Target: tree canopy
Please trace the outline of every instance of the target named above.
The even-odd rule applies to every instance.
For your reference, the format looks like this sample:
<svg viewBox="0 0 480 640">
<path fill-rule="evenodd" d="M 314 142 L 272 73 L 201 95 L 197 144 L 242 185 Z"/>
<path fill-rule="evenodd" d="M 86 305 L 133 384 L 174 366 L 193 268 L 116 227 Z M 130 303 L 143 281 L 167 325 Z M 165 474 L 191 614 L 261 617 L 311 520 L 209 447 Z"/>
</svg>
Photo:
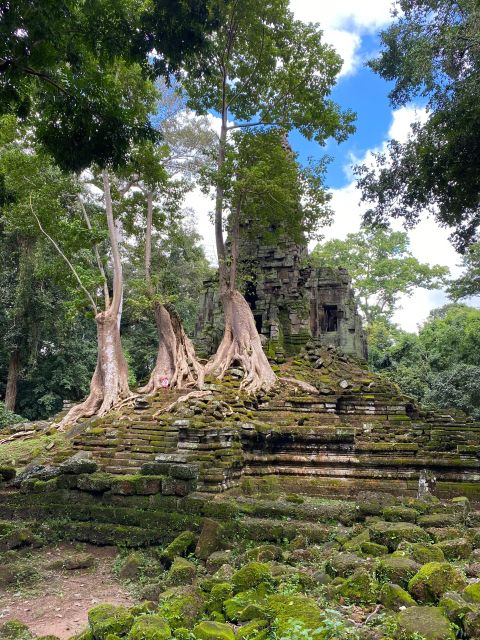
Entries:
<svg viewBox="0 0 480 640">
<path fill-rule="evenodd" d="M 366 228 L 356 233 L 347 234 L 345 241 L 334 239 L 317 245 L 310 256 L 314 266 L 326 266 L 347 269 L 357 293 L 359 305 L 367 322 L 371 323 L 380 318 L 390 319 L 398 307 L 399 300 L 402 295 L 411 296 L 416 288 L 436 289 L 445 284 L 448 268 L 438 265 L 431 266 L 416 259 L 411 252 L 407 233 L 381 227 L 377 228 Z"/>
<path fill-rule="evenodd" d="M 0 3 L 0 113 L 12 113 L 20 117 L 31 115 L 38 137 L 62 166 L 75 170 L 85 168 L 93 161 L 118 163 L 126 152 L 132 139 L 154 137 L 155 132 L 148 118 L 148 103 L 133 100 L 134 87 L 145 86 L 159 74 L 167 76 L 178 71 L 180 65 L 189 56 L 194 55 L 206 46 L 206 36 L 215 22 L 207 0 L 188 2 L 180 0 L 121 0 L 115 3 L 108 0 L 92 0 L 83 4 L 72 0 L 17 0 Z"/>
<path fill-rule="evenodd" d="M 358 183 L 363 193 L 363 200 L 372 205 L 365 215 L 366 223 L 384 222 L 390 217 L 402 219 L 409 228 L 417 222 L 425 212 L 431 213 L 441 225 L 452 230 L 452 241 L 460 251 L 479 239 L 480 208 L 479 203 L 480 181 L 480 65 L 480 8 L 477 0 L 396 0 L 394 7 L 395 22 L 381 34 L 382 48 L 380 55 L 368 64 L 386 80 L 394 82 L 390 96 L 393 106 L 404 105 L 417 98 L 426 103 L 427 117 L 426 122 L 413 124 L 409 139 L 403 143 L 391 139 L 386 151 L 376 154 L 374 164 L 357 166 Z"/>
</svg>

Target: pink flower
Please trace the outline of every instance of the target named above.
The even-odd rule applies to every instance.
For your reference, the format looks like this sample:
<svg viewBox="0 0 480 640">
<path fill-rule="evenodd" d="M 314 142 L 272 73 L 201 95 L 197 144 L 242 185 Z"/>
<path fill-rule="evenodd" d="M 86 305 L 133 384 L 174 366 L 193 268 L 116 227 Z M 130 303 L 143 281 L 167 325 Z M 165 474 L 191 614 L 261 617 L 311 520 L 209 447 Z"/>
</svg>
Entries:
<svg viewBox="0 0 480 640">
<path fill-rule="evenodd" d="M 168 388 L 169 386 L 169 379 L 166 377 L 162 377 L 161 380 L 161 384 L 162 388 Z"/>
</svg>

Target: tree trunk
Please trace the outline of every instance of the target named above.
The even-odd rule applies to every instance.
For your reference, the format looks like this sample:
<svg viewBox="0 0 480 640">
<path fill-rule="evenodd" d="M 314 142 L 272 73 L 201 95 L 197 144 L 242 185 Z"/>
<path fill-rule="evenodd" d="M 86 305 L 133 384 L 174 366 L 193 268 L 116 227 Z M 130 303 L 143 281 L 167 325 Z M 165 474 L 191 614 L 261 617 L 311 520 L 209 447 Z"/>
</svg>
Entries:
<svg viewBox="0 0 480 640">
<path fill-rule="evenodd" d="M 131 396 L 128 381 L 128 365 L 124 356 L 120 335 L 120 324 L 122 311 L 123 293 L 123 275 L 120 257 L 118 231 L 115 225 L 108 172 L 104 169 L 102 173 L 104 186 L 105 208 L 113 261 L 113 295 L 107 310 L 96 314 L 98 351 L 96 368 L 90 384 L 90 393 L 85 401 L 71 409 L 59 424 L 59 429 L 64 429 L 67 424 L 72 424 L 82 417 L 90 417 L 94 415 L 103 415 L 113 408 L 121 400 Z"/>
<path fill-rule="evenodd" d="M 18 348 L 15 348 L 10 357 L 4 404 L 7 409 L 14 412 L 15 410 L 17 394 L 17 386 L 20 368 L 20 352 Z"/>
<path fill-rule="evenodd" d="M 250 393 L 255 393 L 262 390 L 267 391 L 274 385 L 277 379 L 264 352 L 251 309 L 243 296 L 236 288 L 240 233 L 240 215 L 242 204 L 241 199 L 232 215 L 231 226 L 231 254 L 230 271 L 228 275 L 226 265 L 219 262 L 220 295 L 224 312 L 225 324 L 223 337 L 215 355 L 206 366 L 205 372 L 221 379 L 229 367 L 235 364 L 243 369 L 244 375 L 240 388 Z"/>
<path fill-rule="evenodd" d="M 89 395 L 85 401 L 73 407 L 63 419 L 59 426 L 60 430 L 68 424 L 72 424 L 81 418 L 86 418 L 95 415 L 102 416 L 112 409 L 120 400 L 132 396 L 128 384 L 128 366 L 123 353 L 118 324 L 117 314 L 109 311 L 99 313 L 96 317 L 98 346 L 97 363 L 95 371 L 91 381 Z"/>
<path fill-rule="evenodd" d="M 215 356 L 210 360 L 205 369 L 206 374 L 211 374 L 221 379 L 229 367 L 233 365 L 240 366 L 245 373 L 240 388 L 250 393 L 261 391 L 268 391 L 275 383 L 277 379 L 264 352 L 251 309 L 242 294 L 236 290 L 229 290 L 222 295 L 222 303 L 224 311 L 225 321 L 224 335 Z"/>
<path fill-rule="evenodd" d="M 155 318 L 159 341 L 156 365 L 147 384 L 138 390 L 142 393 L 150 394 L 167 387 L 176 388 L 194 387 L 199 388 L 203 387 L 204 373 L 203 367 L 197 360 L 193 344 L 184 331 L 180 319 L 174 310 L 158 303 L 155 307 Z"/>
<path fill-rule="evenodd" d="M 194 387 L 199 388 L 203 387 L 204 373 L 203 367 L 197 360 L 193 344 L 184 331 L 180 319 L 174 310 L 161 304 L 157 303 L 154 308 L 155 319 L 159 343 L 156 364 L 147 385 L 139 389 L 139 393 L 153 394 L 163 387 L 177 388 Z M 153 216 L 153 192 L 147 192 L 147 218 L 145 242 L 145 278 L 149 295 L 153 298 L 154 290 L 151 279 L 152 236 Z"/>
</svg>

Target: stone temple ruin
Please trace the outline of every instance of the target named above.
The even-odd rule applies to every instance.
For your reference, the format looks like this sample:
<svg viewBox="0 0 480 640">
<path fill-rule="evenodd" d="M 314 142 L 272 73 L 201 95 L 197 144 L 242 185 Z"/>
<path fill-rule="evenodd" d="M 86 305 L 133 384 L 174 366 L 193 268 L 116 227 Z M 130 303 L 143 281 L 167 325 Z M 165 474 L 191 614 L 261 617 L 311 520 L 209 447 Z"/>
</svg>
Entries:
<svg viewBox="0 0 480 640">
<path fill-rule="evenodd" d="M 15 470 L 0 479 L 0 509 L 6 518 L 55 522 L 67 538 L 104 544 L 124 542 L 131 546 L 158 543 L 183 530 L 221 525 L 222 536 L 246 535 L 255 540 L 292 539 L 304 530 L 311 540 L 329 540 L 327 521 L 334 506 L 319 506 L 318 497 L 347 499 L 342 512 L 354 519 L 358 505 L 370 504 L 364 492 L 412 497 L 429 492 L 443 499 L 461 495 L 480 502 L 480 424 L 458 413 L 425 411 L 393 383 L 366 369 L 366 344 L 348 275 L 342 270 L 315 269 L 308 265 L 305 247 L 286 241 L 270 249 L 258 243 L 242 271 L 244 289 L 279 381 L 271 391 L 252 398 L 239 390 L 242 371 L 232 368 L 221 381 L 207 378 L 204 391 L 185 398 L 185 390 L 163 390 L 152 397 L 140 397 L 103 417 L 88 420 L 72 428 L 62 449 L 53 449 L 40 464 L 33 465 L 14 480 Z M 221 334 L 221 320 L 212 282 L 207 285 L 197 329 L 197 344 L 211 353 Z M 284 493 L 299 494 L 314 501 L 314 507 L 249 499 L 250 492 L 264 488 L 269 496 L 279 486 Z M 40 424 L 36 427 L 41 435 L 46 426 Z"/>
<path fill-rule="evenodd" d="M 284 239 L 272 246 L 250 241 L 241 254 L 248 256 L 241 265 L 242 290 L 253 312 L 258 330 L 264 341 L 269 357 L 278 361 L 297 352 L 310 340 L 321 346 L 335 346 L 348 354 L 365 360 L 367 353 L 367 344 L 348 273 L 344 269 L 314 268 L 308 263 L 307 246 Z M 215 281 L 211 280 L 206 282 L 195 334 L 198 350 L 206 355 L 213 353 L 222 336 L 222 314 Z"/>
</svg>

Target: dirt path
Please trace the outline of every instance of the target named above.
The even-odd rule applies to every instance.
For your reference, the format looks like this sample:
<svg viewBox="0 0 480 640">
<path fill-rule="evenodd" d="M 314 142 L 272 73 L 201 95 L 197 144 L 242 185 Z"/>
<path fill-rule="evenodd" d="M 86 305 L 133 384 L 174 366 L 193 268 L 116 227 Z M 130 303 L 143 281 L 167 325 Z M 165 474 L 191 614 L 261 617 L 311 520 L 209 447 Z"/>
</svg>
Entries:
<svg viewBox="0 0 480 640">
<path fill-rule="evenodd" d="M 91 554 L 95 559 L 95 566 L 91 568 L 71 570 L 48 569 L 44 566 L 79 552 L 79 545 L 62 544 L 54 548 L 43 548 L 32 552 L 32 561 L 42 575 L 27 592 L 20 590 L 0 591 L 0 623 L 15 619 L 27 624 L 37 636 L 54 635 L 64 640 L 74 635 L 86 627 L 88 610 L 97 604 L 103 602 L 126 605 L 134 605 L 134 599 L 118 582 L 112 574 L 112 564 L 117 552 L 114 547 L 97 547 L 82 544 L 81 551 Z"/>
</svg>

